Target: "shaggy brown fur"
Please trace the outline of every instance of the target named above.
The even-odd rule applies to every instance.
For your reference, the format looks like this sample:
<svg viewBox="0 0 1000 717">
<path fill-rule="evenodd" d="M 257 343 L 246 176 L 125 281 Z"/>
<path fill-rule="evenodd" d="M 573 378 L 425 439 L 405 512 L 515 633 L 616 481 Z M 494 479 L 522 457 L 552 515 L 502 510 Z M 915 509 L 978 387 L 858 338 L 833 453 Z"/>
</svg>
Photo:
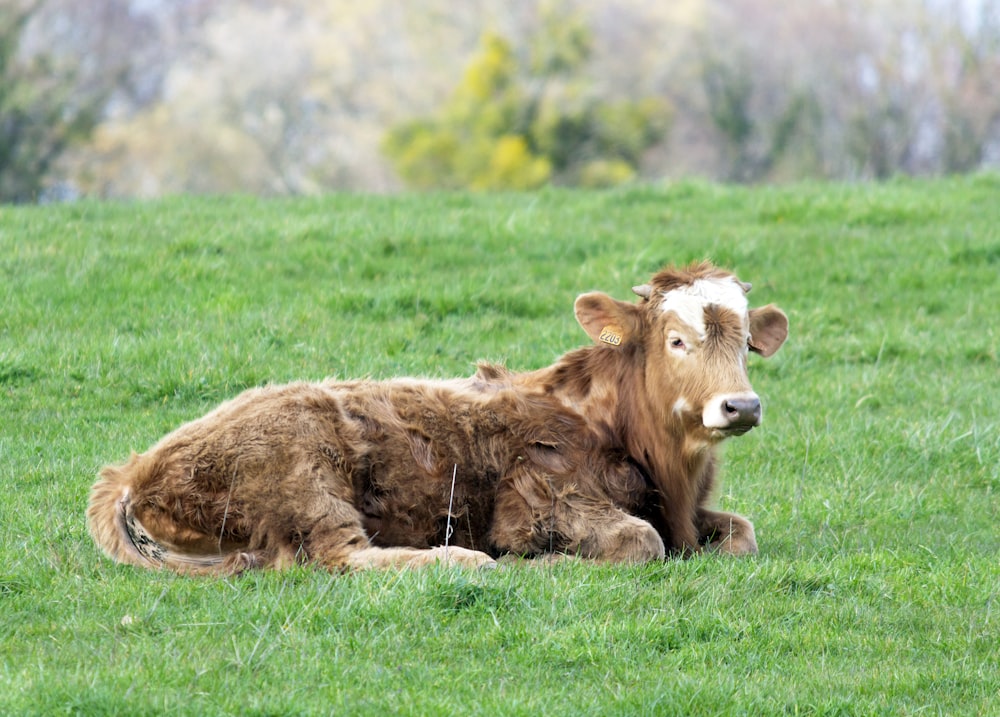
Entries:
<svg viewBox="0 0 1000 717">
<path fill-rule="evenodd" d="M 643 561 L 708 548 L 735 554 L 756 552 L 753 528 L 743 517 L 708 510 L 716 466 L 716 446 L 725 436 L 750 430 L 749 418 L 731 431 L 702 425 L 703 406 L 724 396 L 751 394 L 745 366 L 747 344 L 767 356 L 779 347 L 787 334 L 786 316 L 771 305 L 742 316 L 713 304 L 705 307 L 705 335 L 700 337 L 661 304 L 663 293 L 702 279 L 737 281 L 730 273 L 703 264 L 656 274 L 638 303 L 619 302 L 599 292 L 579 296 L 575 314 L 596 345 L 570 352 L 552 366 L 521 375 L 493 365 L 481 365 L 471 379 L 299 383 L 252 389 L 178 429 L 123 465 L 106 467 L 93 488 L 87 515 L 94 540 L 115 560 L 147 567 L 169 567 L 182 572 L 226 573 L 312 561 L 331 569 L 419 565 L 440 561 L 478 566 L 500 555 L 572 554 L 611 561 Z M 690 346 L 683 355 L 665 344 L 670 331 L 683 333 Z M 617 345 L 599 341 L 608 326 L 621 338 Z"/>
</svg>

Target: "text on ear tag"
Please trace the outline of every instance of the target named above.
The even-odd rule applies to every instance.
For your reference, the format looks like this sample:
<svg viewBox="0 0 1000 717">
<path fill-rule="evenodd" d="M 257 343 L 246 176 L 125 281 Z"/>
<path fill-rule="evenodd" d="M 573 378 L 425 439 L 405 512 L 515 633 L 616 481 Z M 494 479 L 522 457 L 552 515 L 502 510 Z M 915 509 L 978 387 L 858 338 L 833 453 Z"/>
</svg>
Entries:
<svg viewBox="0 0 1000 717">
<path fill-rule="evenodd" d="M 615 346 L 619 346 L 622 342 L 623 338 L 622 331 L 619 327 L 612 325 L 608 325 L 603 328 L 598 339 L 604 343 Z"/>
</svg>

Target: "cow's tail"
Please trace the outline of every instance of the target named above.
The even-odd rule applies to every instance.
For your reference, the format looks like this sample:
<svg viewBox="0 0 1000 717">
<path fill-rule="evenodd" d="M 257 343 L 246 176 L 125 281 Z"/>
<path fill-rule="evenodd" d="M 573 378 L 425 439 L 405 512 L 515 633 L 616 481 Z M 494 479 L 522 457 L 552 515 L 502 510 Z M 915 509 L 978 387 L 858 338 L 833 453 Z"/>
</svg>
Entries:
<svg viewBox="0 0 1000 717">
<path fill-rule="evenodd" d="M 141 471 L 154 469 L 140 457 L 134 454 L 129 462 L 121 466 L 107 466 L 101 472 L 101 476 L 92 488 L 87 514 L 90 533 L 100 548 L 115 561 L 153 569 L 165 567 L 186 573 L 213 573 L 227 571 L 227 565 L 233 556 L 222 553 L 209 555 L 187 553 L 153 536 L 136 517 L 132 497 L 132 486 Z"/>
</svg>

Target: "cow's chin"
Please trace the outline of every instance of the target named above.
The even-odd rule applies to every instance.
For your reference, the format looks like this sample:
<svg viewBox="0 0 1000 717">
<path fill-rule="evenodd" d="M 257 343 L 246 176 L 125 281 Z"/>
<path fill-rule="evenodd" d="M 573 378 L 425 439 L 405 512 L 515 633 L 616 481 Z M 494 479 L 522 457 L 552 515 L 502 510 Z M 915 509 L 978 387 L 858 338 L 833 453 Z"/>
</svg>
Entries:
<svg viewBox="0 0 1000 717">
<path fill-rule="evenodd" d="M 751 431 L 756 425 L 738 425 L 726 427 L 708 426 L 703 423 L 701 413 L 687 413 L 683 419 L 683 425 L 689 437 L 695 441 L 710 444 L 719 443 L 729 438 L 741 436 Z"/>
<path fill-rule="evenodd" d="M 709 427 L 705 427 L 712 441 L 720 442 L 728 438 L 741 436 L 753 430 L 754 426 L 737 426 L 727 428 Z"/>
</svg>

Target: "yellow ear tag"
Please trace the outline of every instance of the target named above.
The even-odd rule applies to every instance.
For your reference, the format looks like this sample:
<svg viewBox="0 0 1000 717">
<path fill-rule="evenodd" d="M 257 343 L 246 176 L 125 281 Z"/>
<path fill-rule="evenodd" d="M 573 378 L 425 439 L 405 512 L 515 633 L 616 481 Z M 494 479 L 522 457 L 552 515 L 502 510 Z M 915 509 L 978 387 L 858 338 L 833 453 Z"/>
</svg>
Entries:
<svg viewBox="0 0 1000 717">
<path fill-rule="evenodd" d="M 618 326 L 612 325 L 608 325 L 603 328 L 598 339 L 602 342 L 614 346 L 618 346 L 622 343 L 623 337 L 622 331 Z"/>
</svg>

